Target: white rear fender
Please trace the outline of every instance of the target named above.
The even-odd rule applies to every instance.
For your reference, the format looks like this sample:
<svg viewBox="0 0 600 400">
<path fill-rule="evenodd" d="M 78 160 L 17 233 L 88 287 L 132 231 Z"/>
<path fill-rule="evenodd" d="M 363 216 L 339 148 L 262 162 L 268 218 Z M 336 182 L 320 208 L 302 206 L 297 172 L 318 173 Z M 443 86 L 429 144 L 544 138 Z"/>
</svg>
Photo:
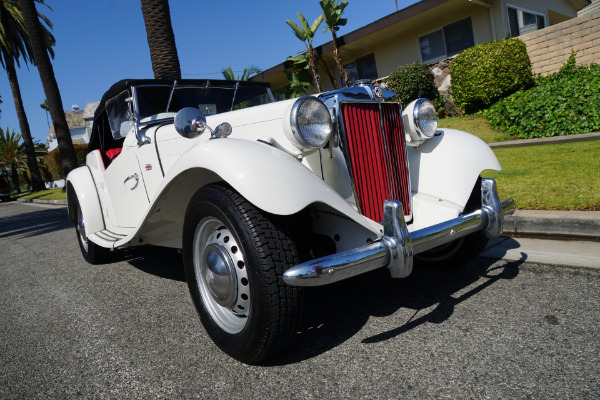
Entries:
<svg viewBox="0 0 600 400">
<path fill-rule="evenodd" d="M 462 210 L 468 199 L 479 175 L 486 169 L 501 170 L 501 166 L 491 148 L 484 142 L 478 138 L 465 132 L 452 129 L 440 129 L 441 135 L 435 136 L 425 142 L 417 149 L 410 147 L 407 150 L 410 168 L 411 185 L 413 194 L 420 194 L 452 203 Z"/>
<path fill-rule="evenodd" d="M 70 172 L 67 178 L 67 189 L 68 211 L 69 217 L 72 222 L 77 223 L 77 202 L 79 203 L 85 223 L 86 233 L 88 235 L 104 230 L 105 228 L 100 202 L 94 181 L 91 173 L 87 165 L 76 169 Z"/>
</svg>

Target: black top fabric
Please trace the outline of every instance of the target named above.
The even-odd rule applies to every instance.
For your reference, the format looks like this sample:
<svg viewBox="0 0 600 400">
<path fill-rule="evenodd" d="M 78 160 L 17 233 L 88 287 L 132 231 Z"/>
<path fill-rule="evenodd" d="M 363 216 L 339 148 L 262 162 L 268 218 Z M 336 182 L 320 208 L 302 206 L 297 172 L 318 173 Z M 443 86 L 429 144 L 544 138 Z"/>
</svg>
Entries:
<svg viewBox="0 0 600 400">
<path fill-rule="evenodd" d="M 94 117 L 95 121 L 100 116 L 105 109 L 106 102 L 123 91 L 128 89 L 132 86 L 145 85 L 173 85 L 174 81 L 170 80 L 148 79 L 124 79 L 112 85 L 103 95 L 99 105 L 95 112 Z M 182 79 L 177 81 L 177 87 L 188 86 L 198 86 L 221 87 L 234 87 L 238 81 L 218 80 L 196 79 Z M 239 83 L 240 87 L 270 87 L 269 83 L 261 82 L 240 81 Z"/>
</svg>

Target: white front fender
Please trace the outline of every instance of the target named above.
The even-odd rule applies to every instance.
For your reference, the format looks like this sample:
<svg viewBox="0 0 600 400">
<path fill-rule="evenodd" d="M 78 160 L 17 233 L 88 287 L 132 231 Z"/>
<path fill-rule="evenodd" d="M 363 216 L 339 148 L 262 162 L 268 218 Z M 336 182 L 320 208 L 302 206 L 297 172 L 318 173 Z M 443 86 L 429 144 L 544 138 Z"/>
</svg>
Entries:
<svg viewBox="0 0 600 400">
<path fill-rule="evenodd" d="M 180 241 L 180 232 L 187 207 L 194 193 L 206 184 L 224 180 L 252 204 L 269 213 L 279 215 L 291 215 L 299 212 L 312 204 L 317 204 L 323 210 L 344 216 L 377 235 L 380 235 L 380 227 L 360 214 L 307 167 L 288 154 L 266 144 L 255 141 L 227 138 L 202 142 L 190 149 L 179 158 L 166 173 L 141 227 L 137 233 L 144 235 L 152 242 L 154 238 L 162 237 L 163 242 L 168 242 L 174 246 Z"/>
<path fill-rule="evenodd" d="M 411 147 L 407 149 L 410 171 L 411 184 L 413 193 L 418 193 L 451 202 L 463 209 L 479 175 L 486 169 L 501 170 L 501 166 L 492 150 L 485 142 L 474 136 L 462 131 L 451 129 L 440 129 L 441 134 L 423 143 L 418 150 Z"/>
</svg>

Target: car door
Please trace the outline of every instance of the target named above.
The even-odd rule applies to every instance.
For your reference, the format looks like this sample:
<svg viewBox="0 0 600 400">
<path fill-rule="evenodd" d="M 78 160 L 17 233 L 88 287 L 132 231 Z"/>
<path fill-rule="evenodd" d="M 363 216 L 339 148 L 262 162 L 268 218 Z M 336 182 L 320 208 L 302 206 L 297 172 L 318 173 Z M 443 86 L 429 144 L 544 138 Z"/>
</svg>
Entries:
<svg viewBox="0 0 600 400">
<path fill-rule="evenodd" d="M 108 193 L 110 201 L 109 212 L 107 216 L 112 223 L 118 227 L 131 228 L 138 226 L 149 205 L 149 201 L 141 170 L 135 152 L 135 147 L 125 145 L 120 153 L 107 168 L 105 174 L 105 189 Z"/>
</svg>

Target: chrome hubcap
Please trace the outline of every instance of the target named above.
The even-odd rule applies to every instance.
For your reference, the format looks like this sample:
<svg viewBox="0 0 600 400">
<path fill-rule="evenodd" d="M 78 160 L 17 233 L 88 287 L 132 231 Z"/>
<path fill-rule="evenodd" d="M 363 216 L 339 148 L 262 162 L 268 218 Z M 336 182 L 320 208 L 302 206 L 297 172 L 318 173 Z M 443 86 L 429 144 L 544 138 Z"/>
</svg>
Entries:
<svg viewBox="0 0 600 400">
<path fill-rule="evenodd" d="M 248 278 L 244 256 L 234 237 L 221 221 L 213 217 L 206 217 L 198 225 L 194 237 L 194 253 L 193 257 L 195 273 L 202 299 L 210 315 L 220 328 L 229 333 L 233 334 L 238 333 L 245 327 L 250 307 L 250 294 Z"/>
<path fill-rule="evenodd" d="M 235 300 L 237 292 L 237 286 L 236 275 L 233 263 L 226 250 L 222 246 L 212 243 L 205 247 L 204 263 L 201 266 L 206 283 L 209 290 L 215 301 L 220 305 L 224 307 L 230 307 Z"/>
</svg>

